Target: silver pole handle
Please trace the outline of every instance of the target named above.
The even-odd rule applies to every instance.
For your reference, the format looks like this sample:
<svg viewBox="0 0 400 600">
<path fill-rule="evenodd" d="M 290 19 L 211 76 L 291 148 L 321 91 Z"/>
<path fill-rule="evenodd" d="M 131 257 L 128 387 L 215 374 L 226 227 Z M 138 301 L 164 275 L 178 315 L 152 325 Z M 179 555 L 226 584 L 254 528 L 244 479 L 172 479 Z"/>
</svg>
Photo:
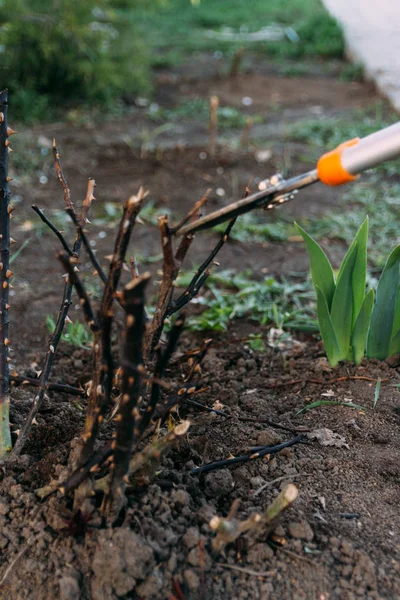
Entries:
<svg viewBox="0 0 400 600">
<path fill-rule="evenodd" d="M 341 160 L 343 168 L 352 175 L 356 175 L 383 162 L 393 159 L 400 156 L 400 122 L 395 124 L 361 139 L 358 143 L 353 146 L 344 149 L 342 153 Z"/>
</svg>

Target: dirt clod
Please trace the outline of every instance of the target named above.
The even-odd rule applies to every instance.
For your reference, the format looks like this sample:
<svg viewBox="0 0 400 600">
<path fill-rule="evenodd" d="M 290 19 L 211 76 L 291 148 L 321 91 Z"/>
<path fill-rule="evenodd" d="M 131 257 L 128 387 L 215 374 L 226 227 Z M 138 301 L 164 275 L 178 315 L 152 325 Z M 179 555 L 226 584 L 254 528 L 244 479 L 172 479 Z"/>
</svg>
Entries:
<svg viewBox="0 0 400 600">
<path fill-rule="evenodd" d="M 135 533 L 126 529 L 116 529 L 99 532 L 93 559 L 93 567 L 94 576 L 92 582 L 92 594 L 94 599 L 121 597 L 135 589 L 138 580 L 144 580 L 154 567 L 154 558 L 152 549 Z"/>
<path fill-rule="evenodd" d="M 198 529 L 194 527 L 190 527 L 185 534 L 182 539 L 184 545 L 189 549 L 193 547 L 198 544 L 199 538 L 199 531 Z"/>
<path fill-rule="evenodd" d="M 312 541 L 314 536 L 313 531 L 310 525 L 307 521 L 303 520 L 301 521 L 288 523 L 287 528 L 289 535 L 293 538 L 308 541 Z"/>
<path fill-rule="evenodd" d="M 225 496 L 231 492 L 234 486 L 232 475 L 230 471 L 226 469 L 222 469 L 222 470 L 209 473 L 205 477 L 205 492 L 208 497 L 213 498 L 221 498 Z"/>
<path fill-rule="evenodd" d="M 191 591 L 195 592 L 199 588 L 200 582 L 199 578 L 196 573 L 192 570 L 187 568 L 184 572 L 184 580 L 187 585 Z"/>
<path fill-rule="evenodd" d="M 80 575 L 77 571 L 70 571 L 62 576 L 59 582 L 60 588 L 60 600 L 79 600 L 81 596 L 80 583 L 79 585 Z"/>
</svg>

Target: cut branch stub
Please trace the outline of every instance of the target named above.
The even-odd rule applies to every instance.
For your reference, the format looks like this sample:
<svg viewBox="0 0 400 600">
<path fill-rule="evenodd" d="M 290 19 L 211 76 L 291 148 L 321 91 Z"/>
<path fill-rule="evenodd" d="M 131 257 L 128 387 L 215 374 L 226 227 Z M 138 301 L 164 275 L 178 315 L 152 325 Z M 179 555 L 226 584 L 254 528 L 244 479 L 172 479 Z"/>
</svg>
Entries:
<svg viewBox="0 0 400 600">
<path fill-rule="evenodd" d="M 174 283 L 179 272 L 180 265 L 175 259 L 171 233 L 169 229 L 167 214 L 158 218 L 158 224 L 160 232 L 163 257 L 163 272 L 159 295 L 156 307 L 152 321 L 147 324 L 144 342 L 144 355 L 145 361 L 149 360 L 152 356 L 161 336 L 168 308 L 171 300 L 174 287 Z"/>
<path fill-rule="evenodd" d="M 100 314 L 103 318 L 110 311 L 113 303 L 114 295 L 117 291 L 118 286 L 131 234 L 133 228 L 138 214 L 141 209 L 144 200 L 147 195 L 143 188 L 140 188 L 138 194 L 130 198 L 124 206 L 124 210 L 115 244 L 114 251 L 110 265 L 108 277 L 101 303 Z"/>
<path fill-rule="evenodd" d="M 7 120 L 8 92 L 5 90 L 0 92 L 0 209 L 0 459 L 6 457 L 11 450 L 11 439 L 9 421 L 9 407 L 10 403 L 9 394 L 9 335 L 8 331 L 9 327 L 8 314 L 9 279 L 7 275 L 9 271 L 10 223 L 10 192 L 8 184 L 8 156 L 9 152 L 8 143 Z"/>
<path fill-rule="evenodd" d="M 282 513 L 292 506 L 298 495 L 298 488 L 293 484 L 288 484 L 272 503 L 267 508 L 263 514 L 253 513 L 248 519 L 241 521 L 236 518 L 236 514 L 238 506 L 238 501 L 235 501 L 232 506 L 227 518 L 213 517 L 210 522 L 210 528 L 217 534 L 212 542 L 212 546 L 215 552 L 220 553 L 224 550 L 227 545 L 232 543 L 241 535 L 247 533 L 260 533 L 263 528 L 270 532 Z"/>
<path fill-rule="evenodd" d="M 75 213 L 75 207 L 71 200 L 71 194 L 70 189 L 64 175 L 61 164 L 60 159 L 60 155 L 56 146 L 56 141 L 57 140 L 53 139 L 53 144 L 52 149 L 57 178 L 63 190 L 64 197 L 64 201 L 67 208 L 71 208 Z"/>
<path fill-rule="evenodd" d="M 129 463 L 133 444 L 138 441 L 140 434 L 139 422 L 141 418 L 139 408 L 142 387 L 140 373 L 140 369 L 143 360 L 142 349 L 145 324 L 144 296 L 145 288 L 150 278 L 150 273 L 145 273 L 129 283 L 122 292 L 121 301 L 126 313 L 125 322 L 125 336 L 121 366 L 121 398 L 119 410 L 116 417 L 117 427 L 115 438 L 112 445 L 111 475 L 110 489 L 103 506 L 113 513 L 118 513 L 122 503 L 126 484 L 125 479 L 129 469 Z"/>
</svg>

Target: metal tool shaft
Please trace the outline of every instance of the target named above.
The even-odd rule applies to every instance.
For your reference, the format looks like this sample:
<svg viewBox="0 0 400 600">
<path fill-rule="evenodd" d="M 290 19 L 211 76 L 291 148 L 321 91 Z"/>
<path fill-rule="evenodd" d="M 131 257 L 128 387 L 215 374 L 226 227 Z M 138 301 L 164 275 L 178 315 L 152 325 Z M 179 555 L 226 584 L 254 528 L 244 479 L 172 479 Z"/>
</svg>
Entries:
<svg viewBox="0 0 400 600">
<path fill-rule="evenodd" d="M 355 145 L 344 150 L 342 154 L 342 164 L 346 171 L 354 175 L 356 175 L 383 162 L 397 158 L 400 154 L 400 122 L 397 123 L 363 138 Z"/>
<path fill-rule="evenodd" d="M 318 181 L 318 174 L 316 170 L 312 170 L 302 175 L 291 178 L 287 180 L 281 180 L 275 185 L 268 183 L 264 189 L 236 202 L 230 204 L 201 218 L 194 222 L 185 225 L 176 230 L 175 234 L 179 236 L 209 228 L 236 217 L 257 208 L 264 207 L 267 209 L 271 209 L 288 200 L 288 198 L 282 199 L 285 195 L 310 185 Z"/>
</svg>

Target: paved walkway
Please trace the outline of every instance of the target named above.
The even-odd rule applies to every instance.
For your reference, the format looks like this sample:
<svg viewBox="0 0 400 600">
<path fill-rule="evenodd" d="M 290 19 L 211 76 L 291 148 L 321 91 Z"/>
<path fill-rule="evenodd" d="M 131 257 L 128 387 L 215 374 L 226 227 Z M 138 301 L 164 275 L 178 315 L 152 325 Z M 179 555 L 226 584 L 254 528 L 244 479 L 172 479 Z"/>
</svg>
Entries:
<svg viewBox="0 0 400 600">
<path fill-rule="evenodd" d="M 338 21 L 342 24 L 350 57 L 363 65 L 367 76 L 374 80 L 381 93 L 387 97 L 395 108 L 400 111 L 400 0 L 322 0 L 328 9 Z"/>
</svg>

